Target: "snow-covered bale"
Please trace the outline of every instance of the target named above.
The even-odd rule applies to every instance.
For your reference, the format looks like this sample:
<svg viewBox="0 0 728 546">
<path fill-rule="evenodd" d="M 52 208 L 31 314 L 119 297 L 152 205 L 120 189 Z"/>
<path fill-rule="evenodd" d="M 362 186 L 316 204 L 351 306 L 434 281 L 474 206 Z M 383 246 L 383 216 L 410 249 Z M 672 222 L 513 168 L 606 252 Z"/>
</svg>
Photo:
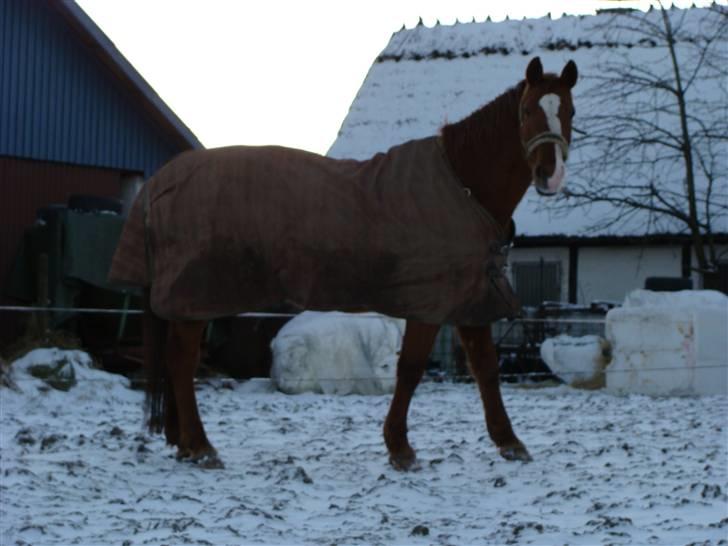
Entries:
<svg viewBox="0 0 728 546">
<path fill-rule="evenodd" d="M 716 291 L 655 292 L 644 290 L 636 290 L 628 295 L 622 307 L 609 311 L 606 320 L 606 334 L 613 347 L 613 361 L 607 369 L 606 386 L 609 391 L 620 393 L 637 393 L 653 395 L 701 395 L 728 394 L 728 297 Z"/>
<path fill-rule="evenodd" d="M 372 313 L 354 315 L 335 312 L 329 313 L 303 312 L 285 325 L 271 343 L 273 358 L 271 378 L 277 389 L 290 394 L 305 392 L 332 394 L 379 394 L 392 392 L 395 384 L 396 365 L 404 328 L 404 321 Z"/>
<path fill-rule="evenodd" d="M 578 337 L 560 335 L 553 338 L 548 338 L 542 344 L 540 350 L 541 357 L 555 375 L 568 384 L 577 388 L 594 389 L 604 388 L 605 384 L 604 370 L 609 362 L 611 352 L 609 343 L 599 336 L 593 335 Z"/>
</svg>

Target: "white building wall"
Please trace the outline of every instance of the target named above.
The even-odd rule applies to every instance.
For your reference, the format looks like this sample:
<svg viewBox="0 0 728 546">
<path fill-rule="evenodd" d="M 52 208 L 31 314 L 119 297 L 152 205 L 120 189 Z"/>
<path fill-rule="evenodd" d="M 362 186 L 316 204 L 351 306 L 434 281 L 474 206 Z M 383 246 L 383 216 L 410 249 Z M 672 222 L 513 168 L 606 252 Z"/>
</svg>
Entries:
<svg viewBox="0 0 728 546">
<path fill-rule="evenodd" d="M 630 291 L 644 287 L 645 280 L 649 277 L 682 277 L 682 252 L 679 246 L 661 247 L 583 247 L 579 249 L 578 265 L 577 302 L 587 304 L 595 300 L 603 300 L 621 302 Z"/>
</svg>

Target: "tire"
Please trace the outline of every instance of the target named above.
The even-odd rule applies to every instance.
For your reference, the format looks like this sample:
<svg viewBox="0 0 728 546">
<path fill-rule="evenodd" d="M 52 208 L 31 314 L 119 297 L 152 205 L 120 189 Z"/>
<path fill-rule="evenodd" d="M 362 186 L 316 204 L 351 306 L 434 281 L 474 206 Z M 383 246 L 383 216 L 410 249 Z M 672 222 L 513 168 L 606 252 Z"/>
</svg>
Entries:
<svg viewBox="0 0 728 546">
<path fill-rule="evenodd" d="M 122 203 L 118 200 L 99 196 L 75 194 L 71 194 L 68 200 L 68 209 L 79 212 L 111 212 L 118 215 L 122 213 Z"/>
<path fill-rule="evenodd" d="M 672 277 L 648 277 L 645 282 L 645 289 L 649 290 L 669 292 L 685 290 L 693 290 L 693 284 L 692 279 L 688 278 Z"/>
</svg>

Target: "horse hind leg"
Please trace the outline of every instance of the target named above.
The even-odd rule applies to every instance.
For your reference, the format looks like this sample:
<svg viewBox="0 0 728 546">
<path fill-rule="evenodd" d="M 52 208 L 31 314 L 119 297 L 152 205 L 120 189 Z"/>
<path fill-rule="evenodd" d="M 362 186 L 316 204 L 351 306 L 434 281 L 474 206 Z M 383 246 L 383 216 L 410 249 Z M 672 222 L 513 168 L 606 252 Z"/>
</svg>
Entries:
<svg viewBox="0 0 728 546">
<path fill-rule="evenodd" d="M 408 440 L 407 433 L 407 415 L 412 397 L 423 375 L 430 352 L 439 329 L 438 325 L 425 324 L 407 321 L 402 346 L 397 366 L 397 378 L 394 395 L 384 425 L 384 438 L 389 454 L 390 462 L 395 469 L 406 471 L 412 469 L 416 462 L 416 455 Z"/>
<path fill-rule="evenodd" d="M 178 460 L 188 460 L 206 468 L 222 468 L 223 464 L 207 437 L 199 413 L 194 388 L 194 376 L 199 363 L 201 337 L 207 323 L 199 321 L 174 321 L 169 324 L 166 351 L 166 371 L 174 401 L 167 406 L 169 410 L 172 406 L 176 409 Z"/>
</svg>

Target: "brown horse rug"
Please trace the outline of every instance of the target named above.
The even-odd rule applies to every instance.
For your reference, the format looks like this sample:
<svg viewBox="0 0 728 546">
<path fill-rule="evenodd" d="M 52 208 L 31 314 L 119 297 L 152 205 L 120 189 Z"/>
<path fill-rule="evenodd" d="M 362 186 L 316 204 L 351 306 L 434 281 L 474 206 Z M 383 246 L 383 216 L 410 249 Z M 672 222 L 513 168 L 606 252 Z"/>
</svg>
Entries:
<svg viewBox="0 0 728 546">
<path fill-rule="evenodd" d="M 270 309 L 285 304 L 310 310 L 371 311 L 424 322 L 477 325 L 517 313 L 519 305 L 502 271 L 508 237 L 484 209 L 468 195 L 452 171 L 437 136 L 408 142 L 365 161 L 332 159 L 304 151 L 277 147 L 233 147 L 186 152 L 171 161 L 149 180 L 135 202 L 116 251 L 109 276 L 113 282 L 149 287 L 153 312 L 168 320 L 209 319 L 245 312 Z"/>
</svg>

